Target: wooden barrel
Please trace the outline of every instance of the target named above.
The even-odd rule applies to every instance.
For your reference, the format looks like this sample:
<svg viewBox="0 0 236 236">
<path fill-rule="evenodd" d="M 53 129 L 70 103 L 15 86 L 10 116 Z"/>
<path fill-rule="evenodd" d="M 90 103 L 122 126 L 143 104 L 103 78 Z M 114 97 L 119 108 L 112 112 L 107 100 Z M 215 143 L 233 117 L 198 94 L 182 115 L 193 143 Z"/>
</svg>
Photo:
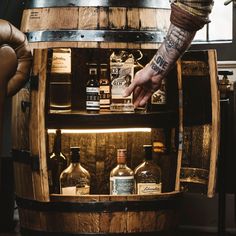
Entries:
<svg viewBox="0 0 236 236">
<path fill-rule="evenodd" d="M 14 128 L 13 133 L 13 151 L 15 182 L 15 189 L 20 218 L 20 223 L 23 235 L 98 235 L 129 234 L 152 235 L 156 233 L 170 231 L 176 228 L 178 219 L 177 208 L 181 193 L 174 190 L 176 168 L 177 148 L 176 140 L 178 136 L 178 129 L 177 115 L 175 111 L 159 113 L 112 113 L 88 114 L 82 111 L 77 111 L 65 113 L 50 113 L 47 106 L 47 99 L 48 79 L 47 67 L 51 49 L 35 49 L 30 90 L 26 90 L 18 95 L 13 103 L 13 114 L 17 115 L 17 119 L 13 119 Z M 54 135 L 48 131 L 52 129 L 58 129 L 111 128 L 118 127 L 151 127 L 151 132 L 123 132 L 103 134 L 98 133 L 74 134 L 62 133 L 62 151 L 69 157 L 69 147 L 77 145 L 81 147 L 81 164 L 91 173 L 91 195 L 85 196 L 68 196 L 56 195 L 50 192 L 47 161 L 53 145 Z M 142 145 L 158 140 L 164 143 L 169 151 L 158 160 L 162 167 L 163 183 L 163 193 L 158 195 L 149 195 L 143 196 L 135 195 L 115 196 L 109 195 L 109 173 L 116 164 L 116 148 L 127 148 L 127 163 L 133 169 L 143 161 Z M 72 54 L 77 58 L 82 49 L 72 48 Z M 81 78 L 77 76 L 77 82 L 81 82 Z"/>
<path fill-rule="evenodd" d="M 32 0 L 27 4 L 23 14 L 21 25 L 21 30 L 28 35 L 28 39 L 31 44 L 32 48 L 67 47 L 100 48 L 158 48 L 168 30 L 170 13 L 170 6 L 168 1 L 162 0 L 136 0 L 129 1 L 123 0 L 119 1 L 111 0 L 96 1 L 86 0 L 79 1 L 71 0 L 50 1 L 44 0 Z"/>
<path fill-rule="evenodd" d="M 171 229 L 175 230 L 179 219 L 177 211 L 181 194 L 178 192 L 171 192 L 163 194 L 148 196 L 131 195 L 123 196 L 96 195 L 84 196 L 69 196 L 51 195 L 51 202 L 42 202 L 31 200 L 17 198 L 17 203 L 19 208 L 21 223 L 21 227 L 23 235 L 43 236 L 46 235 L 119 235 L 166 235 L 165 233 Z"/>
</svg>

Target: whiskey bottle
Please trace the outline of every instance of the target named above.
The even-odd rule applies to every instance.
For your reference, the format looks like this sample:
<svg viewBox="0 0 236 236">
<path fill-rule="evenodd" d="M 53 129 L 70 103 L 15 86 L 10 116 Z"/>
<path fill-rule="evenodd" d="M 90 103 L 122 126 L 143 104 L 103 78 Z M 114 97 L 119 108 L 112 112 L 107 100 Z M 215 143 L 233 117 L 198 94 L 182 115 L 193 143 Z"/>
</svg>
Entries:
<svg viewBox="0 0 236 236">
<path fill-rule="evenodd" d="M 61 152 L 61 130 L 57 129 L 56 132 L 54 142 L 53 151 L 50 156 L 49 159 L 49 167 L 48 165 L 49 171 L 48 170 L 49 176 L 49 184 L 50 192 L 53 193 L 60 193 L 60 175 L 63 170 L 67 167 L 67 159 L 65 155 Z"/>
<path fill-rule="evenodd" d="M 71 49 L 67 48 L 54 48 L 52 54 L 52 58 L 50 75 L 49 88 L 49 100 L 50 111 L 67 111 L 71 110 Z"/>
<path fill-rule="evenodd" d="M 133 94 L 127 97 L 124 97 L 123 94 L 125 90 L 131 83 L 133 79 L 134 75 L 134 59 L 133 55 L 121 50 L 122 51 L 115 51 L 111 54 L 110 59 L 110 67 L 111 89 L 111 102 L 110 109 L 111 111 L 126 112 L 132 112 L 134 111 L 133 100 Z"/>
<path fill-rule="evenodd" d="M 97 64 L 89 64 L 89 78 L 86 87 L 86 108 L 87 112 L 95 113 L 99 112 L 100 108 L 100 92 L 98 76 L 97 71 Z"/>
<path fill-rule="evenodd" d="M 80 148 L 78 147 L 72 147 L 70 148 L 71 152 L 71 162 L 69 166 L 61 173 L 60 178 L 60 184 L 61 194 L 68 195 L 86 195 L 90 193 L 90 175 L 88 171 L 83 167 L 81 166 L 80 161 Z"/>
<path fill-rule="evenodd" d="M 135 189 L 137 194 L 145 195 L 152 194 L 156 194 L 161 193 L 162 184 L 161 181 L 161 171 L 160 167 L 156 164 L 154 162 L 152 158 L 152 145 L 145 145 L 143 146 L 145 154 L 144 160 L 141 164 L 136 167 L 134 171 L 135 181 Z"/>
<path fill-rule="evenodd" d="M 134 192 L 134 174 L 132 170 L 126 165 L 126 158 L 127 154 L 126 153 L 126 149 L 118 149 L 117 152 L 117 165 L 110 173 L 110 194 L 113 195 L 122 195 L 133 194 Z"/>
<path fill-rule="evenodd" d="M 99 80 L 100 86 L 100 110 L 110 110 L 110 78 L 108 74 L 108 65 L 106 64 L 100 64 L 100 76 Z"/>
</svg>

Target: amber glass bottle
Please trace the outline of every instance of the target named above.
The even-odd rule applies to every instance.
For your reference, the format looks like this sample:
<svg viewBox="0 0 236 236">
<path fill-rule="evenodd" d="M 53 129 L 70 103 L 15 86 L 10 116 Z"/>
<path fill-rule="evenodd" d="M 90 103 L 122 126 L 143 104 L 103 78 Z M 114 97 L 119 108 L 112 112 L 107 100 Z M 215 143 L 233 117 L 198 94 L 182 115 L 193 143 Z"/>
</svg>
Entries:
<svg viewBox="0 0 236 236">
<path fill-rule="evenodd" d="M 50 192 L 53 193 L 60 193 L 60 185 L 59 181 L 61 172 L 67 167 L 67 159 L 65 155 L 61 152 L 61 130 L 57 129 L 59 130 L 56 130 L 56 133 L 54 141 L 53 151 L 50 156 L 49 159 L 49 184 Z"/>
<path fill-rule="evenodd" d="M 152 145 L 145 145 L 143 146 L 145 154 L 144 159 L 144 160 L 141 164 L 136 167 L 134 171 L 135 179 L 135 185 L 136 193 L 139 194 L 143 195 L 152 194 L 156 194 L 161 193 L 161 189 L 162 185 L 161 180 L 161 170 L 159 166 L 153 161 L 152 154 Z"/>
<path fill-rule="evenodd" d="M 71 147 L 71 164 L 61 173 L 60 180 L 61 194 L 70 195 L 86 195 L 90 193 L 90 175 L 88 171 L 80 164 L 80 148 L 78 147 Z"/>
</svg>

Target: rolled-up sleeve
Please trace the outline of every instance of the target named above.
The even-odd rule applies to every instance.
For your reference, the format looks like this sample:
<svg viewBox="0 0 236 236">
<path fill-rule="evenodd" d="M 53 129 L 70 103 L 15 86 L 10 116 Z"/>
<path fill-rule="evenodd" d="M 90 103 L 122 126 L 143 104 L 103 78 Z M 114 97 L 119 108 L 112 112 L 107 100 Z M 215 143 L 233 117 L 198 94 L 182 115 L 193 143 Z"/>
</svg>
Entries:
<svg viewBox="0 0 236 236">
<path fill-rule="evenodd" d="M 185 29 L 189 31 L 195 31 L 201 29 L 205 24 L 210 22 L 209 19 L 209 15 L 211 12 L 214 2 L 213 0 L 172 0 L 171 9 L 172 9 L 171 13 L 171 17 L 170 19 L 172 24 Z"/>
</svg>

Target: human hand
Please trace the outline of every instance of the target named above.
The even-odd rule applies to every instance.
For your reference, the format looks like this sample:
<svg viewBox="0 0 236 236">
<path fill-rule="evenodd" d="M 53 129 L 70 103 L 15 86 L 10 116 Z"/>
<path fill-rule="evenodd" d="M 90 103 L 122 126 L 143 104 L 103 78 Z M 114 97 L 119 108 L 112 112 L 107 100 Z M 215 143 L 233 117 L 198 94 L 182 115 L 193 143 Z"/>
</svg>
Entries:
<svg viewBox="0 0 236 236">
<path fill-rule="evenodd" d="M 144 106 L 148 101 L 152 94 L 160 88 L 161 82 L 163 78 L 164 77 L 159 74 L 158 74 L 151 68 L 149 64 L 147 64 L 144 68 L 140 70 L 136 73 L 132 82 L 129 86 L 124 92 L 124 96 L 129 96 L 133 91 L 134 106 L 135 108 L 139 106 Z"/>
</svg>

